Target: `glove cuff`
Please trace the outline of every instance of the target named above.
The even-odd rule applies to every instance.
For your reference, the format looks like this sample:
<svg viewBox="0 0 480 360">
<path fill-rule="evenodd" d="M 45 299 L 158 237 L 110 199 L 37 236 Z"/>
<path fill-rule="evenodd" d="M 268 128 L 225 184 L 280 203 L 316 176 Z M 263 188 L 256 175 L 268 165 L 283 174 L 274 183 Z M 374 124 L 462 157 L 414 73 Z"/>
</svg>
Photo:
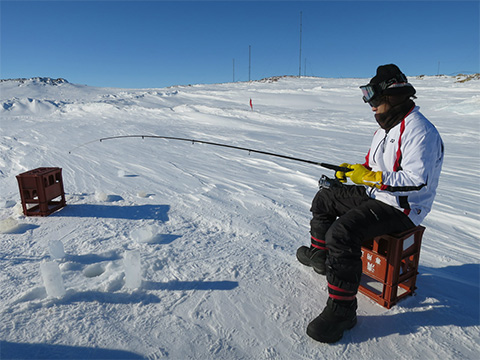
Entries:
<svg viewBox="0 0 480 360">
<path fill-rule="evenodd" d="M 368 171 L 363 177 L 362 181 L 365 185 L 378 188 L 380 189 L 383 183 L 383 175 L 382 171 L 378 171 L 374 172 L 375 171 Z"/>
</svg>

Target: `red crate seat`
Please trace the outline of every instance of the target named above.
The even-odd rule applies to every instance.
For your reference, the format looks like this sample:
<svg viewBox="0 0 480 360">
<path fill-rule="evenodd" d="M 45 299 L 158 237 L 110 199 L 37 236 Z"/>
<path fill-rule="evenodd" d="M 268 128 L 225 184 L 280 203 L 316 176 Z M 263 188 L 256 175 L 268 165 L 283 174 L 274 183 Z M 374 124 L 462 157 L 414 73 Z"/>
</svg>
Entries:
<svg viewBox="0 0 480 360">
<path fill-rule="evenodd" d="M 362 246 L 362 251 L 363 273 L 359 290 L 362 293 L 386 308 L 390 308 L 403 298 L 414 293 L 418 268 L 422 236 L 425 229 L 423 226 L 418 226 L 403 233 L 382 235 L 365 241 Z"/>
</svg>

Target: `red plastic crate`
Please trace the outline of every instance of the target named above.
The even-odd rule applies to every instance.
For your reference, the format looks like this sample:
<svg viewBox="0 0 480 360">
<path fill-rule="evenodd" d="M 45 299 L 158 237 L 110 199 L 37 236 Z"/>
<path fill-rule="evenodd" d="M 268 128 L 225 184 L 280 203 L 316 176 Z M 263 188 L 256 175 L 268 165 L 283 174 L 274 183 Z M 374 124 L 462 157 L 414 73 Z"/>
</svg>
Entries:
<svg viewBox="0 0 480 360">
<path fill-rule="evenodd" d="M 18 182 L 22 205 L 23 209 L 23 213 L 27 216 L 47 216 L 66 205 L 62 174 L 62 169 L 57 167 L 43 167 L 34 169 L 16 176 Z"/>
<path fill-rule="evenodd" d="M 359 290 L 362 293 L 386 308 L 390 308 L 394 305 L 401 299 L 414 293 L 417 276 L 422 237 L 425 229 L 423 226 L 418 226 L 400 234 L 389 234 L 376 237 L 365 242 L 362 246 L 362 253 L 363 273 Z"/>
</svg>

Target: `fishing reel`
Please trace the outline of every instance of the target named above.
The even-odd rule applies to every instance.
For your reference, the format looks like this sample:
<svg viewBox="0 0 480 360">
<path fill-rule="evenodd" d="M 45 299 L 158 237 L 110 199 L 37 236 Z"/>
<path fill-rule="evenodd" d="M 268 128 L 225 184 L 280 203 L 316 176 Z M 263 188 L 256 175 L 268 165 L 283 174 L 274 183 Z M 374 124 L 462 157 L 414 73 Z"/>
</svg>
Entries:
<svg viewBox="0 0 480 360">
<path fill-rule="evenodd" d="M 342 187 L 344 184 L 335 176 L 334 178 L 330 178 L 323 174 L 319 180 L 319 188 L 321 189 L 325 189 Z M 347 167 L 345 167 L 334 165 L 324 163 L 320 163 L 321 166 L 335 171 L 336 172 L 347 172 L 351 171 L 351 169 Z"/>
<path fill-rule="evenodd" d="M 339 180 L 336 178 L 330 178 L 325 175 L 322 175 L 318 182 L 319 186 L 319 189 L 324 189 L 335 188 L 343 186 L 343 183 Z"/>
</svg>

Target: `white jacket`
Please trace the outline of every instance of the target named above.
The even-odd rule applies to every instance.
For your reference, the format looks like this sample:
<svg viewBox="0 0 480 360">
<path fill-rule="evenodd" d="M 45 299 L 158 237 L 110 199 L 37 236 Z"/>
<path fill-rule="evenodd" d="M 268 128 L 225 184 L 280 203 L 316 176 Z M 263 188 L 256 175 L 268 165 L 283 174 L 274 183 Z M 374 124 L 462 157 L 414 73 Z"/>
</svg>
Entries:
<svg viewBox="0 0 480 360">
<path fill-rule="evenodd" d="M 419 107 L 415 106 L 404 119 L 387 133 L 384 129 L 377 130 L 373 138 L 371 146 L 366 158 L 365 166 L 375 171 L 383 171 L 383 184 L 381 189 L 367 187 L 367 193 L 371 197 L 397 208 L 406 213 L 415 225 L 419 225 L 431 209 L 435 196 L 443 161 L 444 149 L 442 140 L 435 126 L 426 119 L 419 111 Z"/>
</svg>

